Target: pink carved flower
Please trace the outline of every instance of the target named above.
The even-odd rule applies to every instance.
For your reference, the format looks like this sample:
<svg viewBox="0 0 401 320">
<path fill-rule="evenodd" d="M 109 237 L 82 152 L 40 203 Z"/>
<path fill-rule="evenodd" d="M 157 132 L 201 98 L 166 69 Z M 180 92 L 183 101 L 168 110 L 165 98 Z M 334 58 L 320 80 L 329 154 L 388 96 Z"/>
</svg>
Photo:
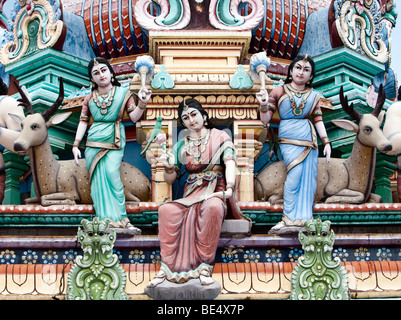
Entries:
<svg viewBox="0 0 401 320">
<path fill-rule="evenodd" d="M 364 9 L 364 5 L 363 0 L 360 0 L 356 2 L 355 5 L 356 10 L 360 16 L 361 14 L 362 16 L 362 12 L 363 14 L 365 7 Z"/>
<path fill-rule="evenodd" d="M 161 146 L 164 151 L 168 151 L 166 149 L 166 145 L 167 137 L 165 133 L 159 133 L 153 141 Z"/>
<path fill-rule="evenodd" d="M 162 145 L 166 143 L 167 139 L 167 137 L 165 133 L 161 133 L 159 134 L 155 137 L 154 142 L 160 145 Z"/>
</svg>

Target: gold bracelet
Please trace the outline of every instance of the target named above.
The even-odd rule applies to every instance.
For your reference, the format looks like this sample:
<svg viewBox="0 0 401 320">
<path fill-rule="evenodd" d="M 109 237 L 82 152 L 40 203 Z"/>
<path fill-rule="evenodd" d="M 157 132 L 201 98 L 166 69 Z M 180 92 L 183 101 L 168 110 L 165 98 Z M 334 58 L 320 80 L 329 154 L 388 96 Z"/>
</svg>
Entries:
<svg viewBox="0 0 401 320">
<path fill-rule="evenodd" d="M 234 191 L 234 184 L 230 183 L 229 182 L 226 186 L 226 190 L 229 190 L 227 189 L 232 188 Z"/>
<path fill-rule="evenodd" d="M 147 103 L 143 103 L 140 99 L 138 102 L 138 107 L 141 109 L 146 109 Z"/>
<path fill-rule="evenodd" d="M 325 145 L 330 143 L 330 141 L 328 137 L 323 137 L 325 138 L 321 138 L 322 144 Z"/>
<path fill-rule="evenodd" d="M 89 116 L 81 115 L 80 117 L 80 121 L 88 122 L 89 120 Z"/>
<path fill-rule="evenodd" d="M 264 112 L 263 113 L 268 111 L 269 110 L 267 105 L 260 105 L 259 110 L 260 112 Z"/>
<path fill-rule="evenodd" d="M 73 147 L 79 147 L 80 143 L 80 141 L 79 140 L 75 140 L 73 144 Z"/>
</svg>

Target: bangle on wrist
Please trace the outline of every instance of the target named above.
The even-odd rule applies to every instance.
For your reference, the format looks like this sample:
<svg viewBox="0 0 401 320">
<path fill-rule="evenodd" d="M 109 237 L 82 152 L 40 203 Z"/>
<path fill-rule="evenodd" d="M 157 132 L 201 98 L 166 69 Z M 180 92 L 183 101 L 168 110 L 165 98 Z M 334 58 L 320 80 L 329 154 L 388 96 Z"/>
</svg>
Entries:
<svg viewBox="0 0 401 320">
<path fill-rule="evenodd" d="M 230 188 L 232 188 L 234 191 L 234 184 L 230 183 L 229 182 L 226 186 L 226 190 Z"/>
<path fill-rule="evenodd" d="M 79 140 L 75 140 L 73 144 L 73 147 L 79 147 L 81 141 Z"/>
<path fill-rule="evenodd" d="M 143 103 L 140 99 L 138 102 L 138 107 L 141 109 L 146 109 L 147 103 Z"/>
<path fill-rule="evenodd" d="M 330 143 L 330 141 L 328 137 L 323 137 L 322 139 L 321 137 L 322 144 L 325 145 Z"/>
<path fill-rule="evenodd" d="M 262 104 L 264 105 L 260 104 L 259 111 L 265 113 L 263 112 L 267 112 L 269 110 L 267 104 Z"/>
</svg>

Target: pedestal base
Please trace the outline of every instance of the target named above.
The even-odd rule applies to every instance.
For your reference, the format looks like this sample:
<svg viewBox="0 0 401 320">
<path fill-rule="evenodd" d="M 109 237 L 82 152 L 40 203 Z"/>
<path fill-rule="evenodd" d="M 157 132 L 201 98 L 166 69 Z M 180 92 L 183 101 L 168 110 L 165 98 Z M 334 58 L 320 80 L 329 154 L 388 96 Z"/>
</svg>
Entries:
<svg viewBox="0 0 401 320">
<path fill-rule="evenodd" d="M 117 237 L 132 237 L 136 235 L 141 235 L 141 231 L 136 229 L 132 229 L 118 228 L 114 228 L 114 229 L 116 232 Z"/>
<path fill-rule="evenodd" d="M 215 281 L 211 284 L 202 286 L 199 279 L 193 279 L 181 284 L 175 283 L 165 280 L 161 283 L 155 287 L 150 288 L 146 287 L 145 292 L 148 296 L 155 300 L 212 300 L 216 298 L 221 292 L 221 285 Z"/>
</svg>

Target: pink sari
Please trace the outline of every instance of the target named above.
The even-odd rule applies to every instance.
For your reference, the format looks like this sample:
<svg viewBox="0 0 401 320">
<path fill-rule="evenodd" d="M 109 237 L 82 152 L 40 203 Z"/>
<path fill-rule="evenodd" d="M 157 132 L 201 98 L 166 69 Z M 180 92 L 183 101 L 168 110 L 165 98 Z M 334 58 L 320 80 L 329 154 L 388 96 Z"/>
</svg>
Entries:
<svg viewBox="0 0 401 320">
<path fill-rule="evenodd" d="M 230 137 L 223 131 L 216 129 L 211 129 L 209 141 L 206 151 L 202 153 L 202 160 L 200 164 L 194 164 L 193 157 L 186 152 L 185 147 L 180 148 L 179 156 L 189 172 L 189 176 L 184 188 L 184 198 L 161 205 L 158 212 L 159 224 L 159 238 L 161 251 L 162 267 L 167 276 L 168 280 L 175 282 L 184 282 L 192 278 L 197 278 L 201 272 L 205 269 L 211 276 L 223 220 L 227 216 L 237 219 L 248 219 L 240 212 L 235 195 L 226 203 L 218 197 L 207 197 L 212 193 L 226 190 L 226 182 L 224 176 L 224 165 L 218 163 L 220 159 L 226 160 L 233 159 L 234 148 Z"/>
</svg>

